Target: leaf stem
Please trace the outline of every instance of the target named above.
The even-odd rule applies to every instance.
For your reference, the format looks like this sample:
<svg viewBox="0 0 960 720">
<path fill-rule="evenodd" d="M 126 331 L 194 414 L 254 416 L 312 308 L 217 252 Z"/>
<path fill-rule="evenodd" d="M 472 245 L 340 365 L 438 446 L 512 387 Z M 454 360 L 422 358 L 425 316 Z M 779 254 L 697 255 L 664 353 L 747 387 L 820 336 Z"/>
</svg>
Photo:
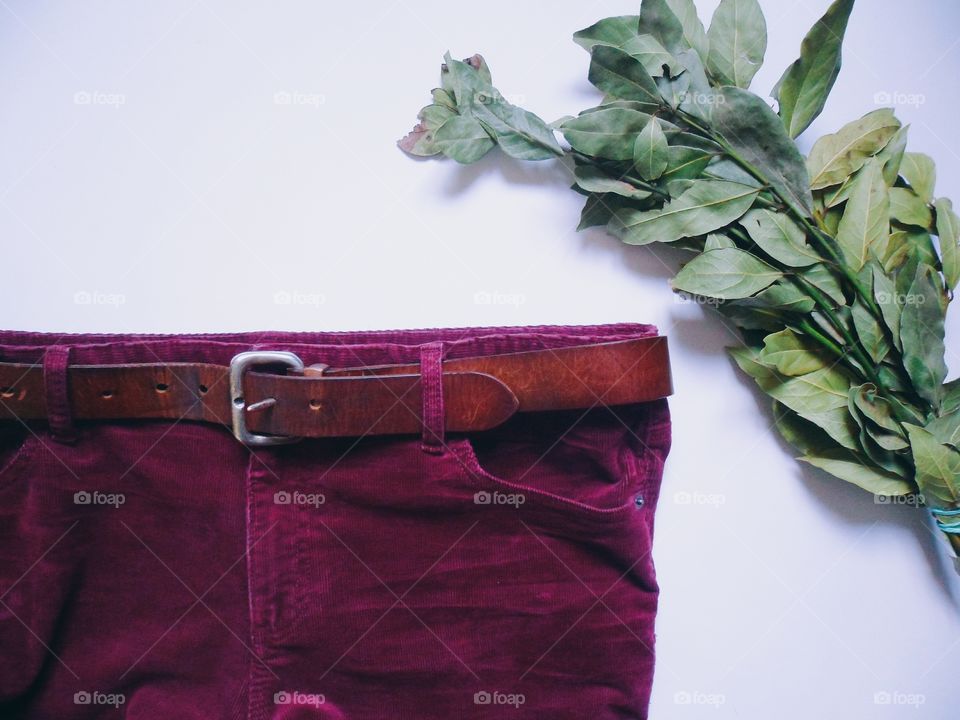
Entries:
<svg viewBox="0 0 960 720">
<path fill-rule="evenodd" d="M 797 275 L 793 278 L 806 292 L 813 299 L 817 306 L 843 338 L 850 352 L 854 355 L 866 378 L 877 388 L 877 392 L 888 402 L 895 413 L 899 422 L 913 422 L 915 419 L 895 396 L 887 390 L 874 368 L 874 362 L 865 352 L 846 326 L 836 314 L 830 302 L 819 289 L 803 277 Z"/>
<path fill-rule="evenodd" d="M 652 184 L 639 178 L 637 178 L 628 173 L 619 174 L 618 180 L 624 180 L 638 188 L 660 197 L 665 200 L 670 200 L 669 194 Z M 604 163 L 591 156 L 585 154 L 575 150 L 568 150 L 566 154 L 582 162 L 593 166 L 606 172 L 609 172 Z"/>
</svg>

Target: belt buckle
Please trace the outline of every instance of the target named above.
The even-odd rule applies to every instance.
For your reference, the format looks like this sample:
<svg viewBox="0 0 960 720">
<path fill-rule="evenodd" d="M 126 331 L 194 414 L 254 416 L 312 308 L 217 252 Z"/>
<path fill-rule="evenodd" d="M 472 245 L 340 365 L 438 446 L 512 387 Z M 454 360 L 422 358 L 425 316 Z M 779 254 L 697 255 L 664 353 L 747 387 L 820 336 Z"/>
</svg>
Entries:
<svg viewBox="0 0 960 720">
<path fill-rule="evenodd" d="M 295 353 L 282 351 L 251 351 L 239 353 L 231 359 L 229 376 L 232 424 L 232 432 L 237 439 L 245 445 L 257 447 L 294 443 L 301 439 L 300 437 L 267 435 L 252 433 L 246 428 L 246 412 L 249 406 L 243 392 L 243 377 L 248 369 L 255 366 L 271 364 L 281 364 L 298 371 L 304 371 L 304 363 Z"/>
</svg>

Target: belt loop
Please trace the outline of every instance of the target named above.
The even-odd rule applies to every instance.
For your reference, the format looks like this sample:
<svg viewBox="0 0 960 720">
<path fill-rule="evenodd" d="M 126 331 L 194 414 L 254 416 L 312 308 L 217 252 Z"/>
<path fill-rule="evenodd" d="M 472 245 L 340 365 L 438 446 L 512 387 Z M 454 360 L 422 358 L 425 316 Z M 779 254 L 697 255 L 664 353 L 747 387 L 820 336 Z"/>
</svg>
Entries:
<svg viewBox="0 0 960 720">
<path fill-rule="evenodd" d="M 445 422 L 442 375 L 442 362 L 444 350 L 444 343 L 439 341 L 422 344 L 420 350 L 420 364 L 422 407 L 422 450 L 434 454 L 441 454 L 444 450 L 444 438 Z"/>
<path fill-rule="evenodd" d="M 69 363 L 70 346 L 53 345 L 46 348 L 43 358 L 43 373 L 46 409 L 50 433 L 53 440 L 65 444 L 71 444 L 77 440 L 70 406 L 67 371 Z"/>
</svg>

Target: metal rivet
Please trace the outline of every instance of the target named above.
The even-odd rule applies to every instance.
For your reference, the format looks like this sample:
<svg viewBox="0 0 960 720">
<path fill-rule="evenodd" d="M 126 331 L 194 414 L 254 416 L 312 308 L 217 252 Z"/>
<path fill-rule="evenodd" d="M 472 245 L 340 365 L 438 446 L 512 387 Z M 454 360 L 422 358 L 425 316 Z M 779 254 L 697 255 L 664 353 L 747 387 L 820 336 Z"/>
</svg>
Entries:
<svg viewBox="0 0 960 720">
<path fill-rule="evenodd" d="M 634 500 L 636 508 L 642 508 L 644 504 L 644 499 L 642 495 L 637 495 Z"/>
</svg>

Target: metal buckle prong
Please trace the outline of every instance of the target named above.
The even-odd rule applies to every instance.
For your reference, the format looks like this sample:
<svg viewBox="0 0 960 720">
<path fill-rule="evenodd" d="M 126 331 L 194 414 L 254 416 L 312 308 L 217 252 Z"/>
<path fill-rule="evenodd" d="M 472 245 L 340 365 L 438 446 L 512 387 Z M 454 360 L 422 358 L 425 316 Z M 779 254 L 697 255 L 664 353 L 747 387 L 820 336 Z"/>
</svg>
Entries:
<svg viewBox="0 0 960 720">
<path fill-rule="evenodd" d="M 233 357 L 230 363 L 230 382 L 232 426 L 233 435 L 246 446 L 266 446 L 291 443 L 302 439 L 298 437 L 263 435 L 249 432 L 246 425 L 246 413 L 251 410 L 264 408 L 275 403 L 275 399 L 269 398 L 248 405 L 244 396 L 243 379 L 246 372 L 249 368 L 262 365 L 281 364 L 300 372 L 304 371 L 304 363 L 295 353 L 282 351 L 251 351 L 240 353 Z"/>
</svg>

